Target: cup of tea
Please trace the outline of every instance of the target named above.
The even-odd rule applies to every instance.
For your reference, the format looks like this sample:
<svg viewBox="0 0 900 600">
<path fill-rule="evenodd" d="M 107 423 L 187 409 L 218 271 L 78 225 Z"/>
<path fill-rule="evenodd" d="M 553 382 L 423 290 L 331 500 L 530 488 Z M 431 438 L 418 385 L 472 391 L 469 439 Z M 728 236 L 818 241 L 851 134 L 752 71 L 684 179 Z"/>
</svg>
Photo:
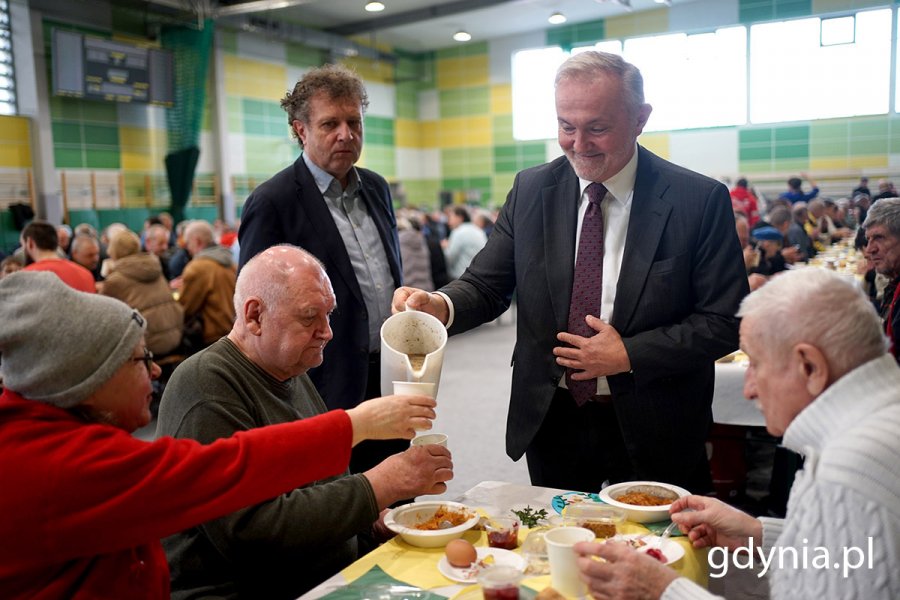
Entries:
<svg viewBox="0 0 900 600">
<path fill-rule="evenodd" d="M 591 530 L 578 527 L 563 526 L 549 530 L 544 537 L 548 555 L 552 587 L 565 596 L 579 598 L 587 594 L 587 587 L 580 579 L 577 564 L 577 557 L 573 549 L 575 543 L 592 541 L 596 538 Z"/>
<path fill-rule="evenodd" d="M 417 436 L 411 441 L 411 446 L 418 446 L 435 444 L 443 447 L 447 447 L 448 436 L 446 434 L 438 433 L 430 433 Z"/>
</svg>

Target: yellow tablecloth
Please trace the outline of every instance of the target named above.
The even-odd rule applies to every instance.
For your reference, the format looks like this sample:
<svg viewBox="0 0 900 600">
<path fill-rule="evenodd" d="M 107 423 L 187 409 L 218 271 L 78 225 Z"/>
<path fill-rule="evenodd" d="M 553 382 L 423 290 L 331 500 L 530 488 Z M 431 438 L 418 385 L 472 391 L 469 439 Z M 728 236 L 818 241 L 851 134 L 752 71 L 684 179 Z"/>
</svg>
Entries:
<svg viewBox="0 0 900 600">
<path fill-rule="evenodd" d="M 455 583 L 442 575 L 438 570 L 437 565 L 444 552 L 444 548 L 425 549 L 412 546 L 396 537 L 355 562 L 341 572 L 347 582 L 351 582 L 369 571 L 373 566 L 377 565 L 393 578 L 423 589 L 444 587 Z M 671 566 L 678 573 L 705 587 L 708 581 L 707 550 L 694 550 L 685 537 L 670 538 L 685 547 L 685 556 Z M 522 584 L 536 590 L 540 590 L 550 585 L 550 575 L 525 578 Z M 462 537 L 476 546 L 487 546 L 486 534 L 482 531 L 470 530 Z M 621 528 L 620 533 L 647 533 L 647 529 L 639 524 L 627 523 Z M 523 528 L 519 534 L 520 547 L 529 530 Z"/>
</svg>

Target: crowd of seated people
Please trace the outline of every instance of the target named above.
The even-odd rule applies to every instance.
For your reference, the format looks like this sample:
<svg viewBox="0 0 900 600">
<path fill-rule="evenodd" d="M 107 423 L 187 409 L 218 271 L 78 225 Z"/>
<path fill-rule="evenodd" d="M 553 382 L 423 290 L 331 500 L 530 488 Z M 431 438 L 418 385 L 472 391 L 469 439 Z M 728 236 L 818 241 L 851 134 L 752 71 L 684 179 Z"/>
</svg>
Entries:
<svg viewBox="0 0 900 600">
<path fill-rule="evenodd" d="M 808 202 L 800 198 L 799 192 L 791 196 L 783 194 L 777 198 L 760 201 L 759 207 L 762 217 L 753 227 L 749 226 L 748 212 L 740 202 L 733 202 L 735 225 L 742 247 L 751 290 L 759 289 L 772 275 L 797 263 L 804 263 L 832 245 L 848 238 L 853 238 L 853 248 L 863 256 L 857 263 L 858 273 L 862 278 L 863 286 L 878 310 L 885 306 L 884 291 L 889 285 L 891 278 L 869 261 L 865 223 L 871 207 L 880 200 L 896 197 L 898 193 L 890 180 L 883 179 L 878 182 L 879 195 L 870 196 L 867 178 L 862 178 L 849 196 L 837 199 L 819 196 L 819 189 L 814 182 L 804 175 L 814 189 L 804 195 L 812 197 Z M 800 189 L 801 178 L 792 178 L 787 186 L 796 192 Z"/>
<path fill-rule="evenodd" d="M 146 219 L 140 231 L 132 231 L 123 223 L 114 222 L 100 229 L 88 223 L 53 225 L 36 219 L 21 232 L 20 245 L 7 256 L 0 252 L 0 277 L 23 268 L 54 271 L 70 285 L 82 291 L 97 291 L 120 299 L 143 312 L 161 297 L 164 281 L 172 297 L 166 297 L 164 306 L 147 313 L 151 349 L 163 362 L 163 383 L 171 372 L 167 358 L 170 354 L 174 364 L 211 344 L 229 331 L 235 318 L 232 301 L 239 254 L 238 223 L 229 224 L 218 218 L 214 222 L 183 220 L 176 225 L 168 213 L 162 212 Z M 397 215 L 404 281 L 432 291 L 449 282 L 447 245 L 454 213 L 463 211 L 471 215 L 472 226 L 488 236 L 493 225 L 493 212 L 484 209 L 449 205 L 442 210 L 427 211 L 412 207 L 398 208 Z M 160 272 L 157 278 L 148 260 L 151 256 L 155 258 Z M 128 234 L 118 244 L 119 257 L 112 249 L 119 234 Z M 138 248 L 134 248 L 133 235 L 139 238 Z"/>
<path fill-rule="evenodd" d="M 88 223 L 55 226 L 37 219 L 25 226 L 20 235 L 20 245 L 0 264 L 0 278 L 23 268 L 30 271 L 52 271 L 75 290 L 97 292 L 120 299 L 143 313 L 148 322 L 148 347 L 158 357 L 173 356 L 175 363 L 206 346 L 229 331 L 235 317 L 232 303 L 236 265 L 232 247 L 218 244 L 222 239 L 232 245 L 238 246 L 233 227 L 221 226 L 215 228 L 206 221 L 184 221 L 173 231 L 171 217 L 164 212 L 146 220 L 141 231 L 132 231 L 124 223 L 113 223 L 99 231 Z"/>
</svg>

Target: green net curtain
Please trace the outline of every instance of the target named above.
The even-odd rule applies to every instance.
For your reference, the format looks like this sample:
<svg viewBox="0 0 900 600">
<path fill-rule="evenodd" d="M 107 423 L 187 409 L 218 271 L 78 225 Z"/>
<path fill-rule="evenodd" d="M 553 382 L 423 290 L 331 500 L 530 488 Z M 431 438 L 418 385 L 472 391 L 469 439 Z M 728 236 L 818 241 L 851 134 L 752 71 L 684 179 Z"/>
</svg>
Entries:
<svg viewBox="0 0 900 600">
<path fill-rule="evenodd" d="M 196 167 L 199 157 L 199 138 L 206 96 L 207 74 L 212 49 L 214 28 L 212 20 L 206 20 L 201 29 L 191 29 L 183 27 L 167 27 L 163 29 L 161 37 L 162 46 L 174 52 L 175 83 L 175 103 L 166 113 L 166 122 L 168 137 L 168 150 L 165 160 L 167 176 L 171 194 L 171 213 L 176 223 L 184 219 L 184 208 L 190 197 Z"/>
</svg>

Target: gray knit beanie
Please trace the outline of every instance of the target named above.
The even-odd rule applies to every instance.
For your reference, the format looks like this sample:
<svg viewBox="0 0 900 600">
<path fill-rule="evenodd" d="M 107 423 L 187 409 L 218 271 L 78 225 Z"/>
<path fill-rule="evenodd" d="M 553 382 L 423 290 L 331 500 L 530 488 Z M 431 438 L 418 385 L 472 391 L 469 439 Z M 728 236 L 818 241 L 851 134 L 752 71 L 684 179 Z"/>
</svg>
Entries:
<svg viewBox="0 0 900 600">
<path fill-rule="evenodd" d="M 109 297 L 77 291 L 64 284 L 54 273 L 21 271 L 0 279 L 0 372 L 5 387 L 29 399 L 67 408 L 78 405 L 106 383 L 134 352 L 134 348 L 143 335 L 145 322 L 142 316 L 123 302 Z"/>
</svg>

